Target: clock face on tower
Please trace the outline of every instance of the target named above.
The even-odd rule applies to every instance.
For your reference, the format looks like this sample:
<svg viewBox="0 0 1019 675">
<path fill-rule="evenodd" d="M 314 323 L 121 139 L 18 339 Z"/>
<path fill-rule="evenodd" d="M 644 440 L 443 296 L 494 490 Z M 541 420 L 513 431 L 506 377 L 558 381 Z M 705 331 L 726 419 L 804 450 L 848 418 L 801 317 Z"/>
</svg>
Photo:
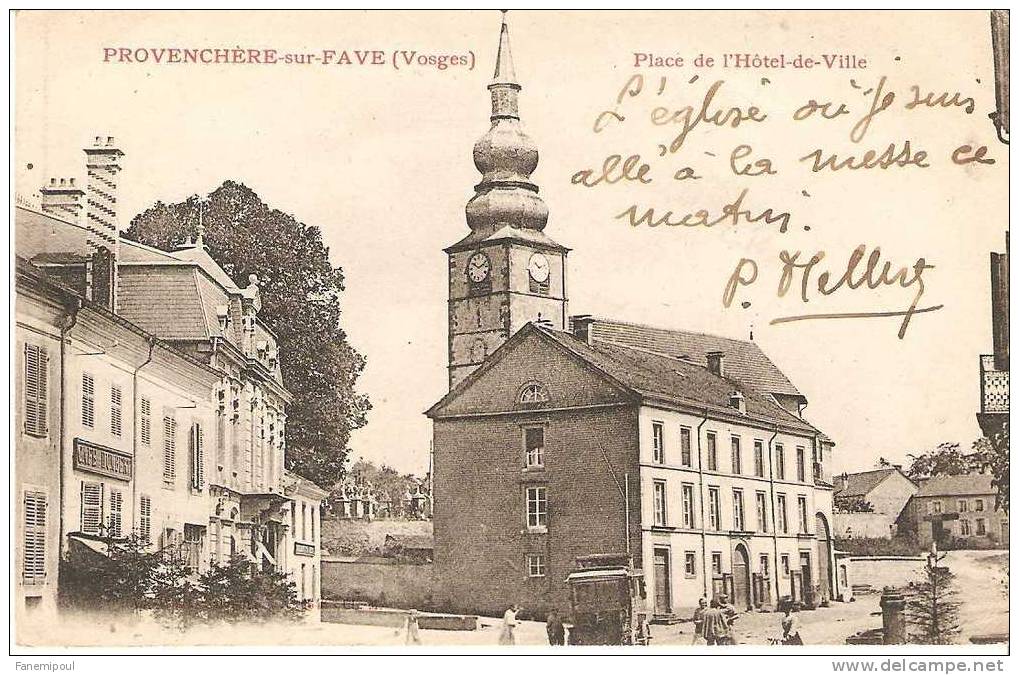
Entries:
<svg viewBox="0 0 1019 675">
<path fill-rule="evenodd" d="M 480 283 L 486 280 L 490 273 L 490 269 L 491 265 L 488 257 L 485 253 L 479 252 L 471 256 L 468 262 L 467 269 L 467 275 L 470 281 L 474 283 Z"/>
<path fill-rule="evenodd" d="M 536 252 L 530 257 L 528 265 L 528 271 L 532 279 L 538 283 L 544 283 L 548 280 L 550 272 L 550 267 L 548 259 L 541 253 Z"/>
</svg>

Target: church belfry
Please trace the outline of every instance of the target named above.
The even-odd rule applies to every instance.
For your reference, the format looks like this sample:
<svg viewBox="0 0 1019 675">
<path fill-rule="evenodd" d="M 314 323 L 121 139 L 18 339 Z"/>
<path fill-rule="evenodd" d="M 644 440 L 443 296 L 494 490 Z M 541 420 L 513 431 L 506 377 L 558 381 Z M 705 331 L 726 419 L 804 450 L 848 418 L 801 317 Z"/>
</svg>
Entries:
<svg viewBox="0 0 1019 675">
<path fill-rule="evenodd" d="M 481 364 L 498 347 L 528 322 L 539 321 L 562 331 L 567 324 L 566 261 L 568 250 L 544 234 L 549 212 L 530 176 L 538 165 L 538 152 L 532 140 L 521 130 L 518 97 L 521 87 L 517 82 L 510 49 L 509 34 L 504 13 L 493 81 L 487 86 L 491 94 L 491 128 L 474 146 L 473 161 L 482 177 L 466 207 L 466 219 L 471 233 L 447 249 L 449 278 L 449 387 L 454 387 Z"/>
</svg>

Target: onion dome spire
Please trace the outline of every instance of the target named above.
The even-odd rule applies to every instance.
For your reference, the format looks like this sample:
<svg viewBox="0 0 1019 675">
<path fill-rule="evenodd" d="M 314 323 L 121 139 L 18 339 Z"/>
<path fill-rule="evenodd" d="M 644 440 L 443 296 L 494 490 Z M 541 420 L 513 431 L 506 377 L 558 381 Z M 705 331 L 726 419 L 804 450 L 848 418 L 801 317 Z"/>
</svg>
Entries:
<svg viewBox="0 0 1019 675">
<path fill-rule="evenodd" d="M 482 175 L 482 180 L 475 188 L 476 195 L 466 205 L 467 223 L 473 231 L 485 230 L 493 232 L 504 226 L 542 231 L 548 221 L 548 208 L 538 195 L 538 187 L 529 178 L 538 165 L 538 152 L 532 140 L 521 130 L 517 97 L 522 87 L 517 83 L 510 48 L 509 33 L 504 10 L 493 81 L 487 86 L 491 93 L 491 128 L 474 146 L 473 156 L 475 165 Z"/>
</svg>

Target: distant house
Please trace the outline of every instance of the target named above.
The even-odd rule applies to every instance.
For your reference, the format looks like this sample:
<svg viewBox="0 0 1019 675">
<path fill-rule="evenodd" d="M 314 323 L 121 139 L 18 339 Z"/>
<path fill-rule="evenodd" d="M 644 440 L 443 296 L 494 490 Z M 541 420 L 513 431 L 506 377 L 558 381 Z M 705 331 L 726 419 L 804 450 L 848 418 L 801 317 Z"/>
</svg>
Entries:
<svg viewBox="0 0 1019 675">
<path fill-rule="evenodd" d="M 927 549 L 935 540 L 940 548 L 969 548 L 1008 547 L 1008 514 L 995 508 L 997 491 L 992 485 L 993 476 L 989 474 L 964 474 L 958 475 L 935 476 L 923 482 L 910 502 L 905 515 L 910 527 L 916 530 L 920 545 Z"/>
<path fill-rule="evenodd" d="M 906 477 L 898 467 L 881 469 L 851 474 L 843 474 L 834 478 L 834 511 L 833 516 L 835 532 L 838 538 L 869 537 L 890 538 L 899 531 L 900 519 L 910 499 L 917 491 L 917 486 Z"/>
</svg>

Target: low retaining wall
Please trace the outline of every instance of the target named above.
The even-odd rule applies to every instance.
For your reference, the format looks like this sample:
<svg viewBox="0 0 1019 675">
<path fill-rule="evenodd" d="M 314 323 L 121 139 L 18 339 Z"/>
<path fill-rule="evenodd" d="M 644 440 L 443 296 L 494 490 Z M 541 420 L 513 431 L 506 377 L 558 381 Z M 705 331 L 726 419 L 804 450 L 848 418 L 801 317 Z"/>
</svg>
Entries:
<svg viewBox="0 0 1019 675">
<path fill-rule="evenodd" d="M 855 589 L 867 586 L 875 592 L 880 592 L 884 586 L 899 587 L 908 586 L 910 582 L 918 583 L 924 580 L 925 576 L 924 570 L 926 558 L 922 556 L 849 556 L 851 567 L 851 582 Z"/>
<path fill-rule="evenodd" d="M 362 625 L 369 625 L 402 628 L 409 613 L 404 610 L 367 608 L 355 609 L 328 601 L 322 601 L 321 617 L 323 622 Z M 417 618 L 420 629 L 462 631 L 478 630 L 479 621 L 478 616 L 452 615 L 420 613 Z"/>
<path fill-rule="evenodd" d="M 321 564 L 321 592 L 324 600 L 360 600 L 376 606 L 412 609 L 428 609 L 434 607 L 432 564 L 412 564 L 379 558 L 362 559 L 325 556 Z"/>
</svg>

